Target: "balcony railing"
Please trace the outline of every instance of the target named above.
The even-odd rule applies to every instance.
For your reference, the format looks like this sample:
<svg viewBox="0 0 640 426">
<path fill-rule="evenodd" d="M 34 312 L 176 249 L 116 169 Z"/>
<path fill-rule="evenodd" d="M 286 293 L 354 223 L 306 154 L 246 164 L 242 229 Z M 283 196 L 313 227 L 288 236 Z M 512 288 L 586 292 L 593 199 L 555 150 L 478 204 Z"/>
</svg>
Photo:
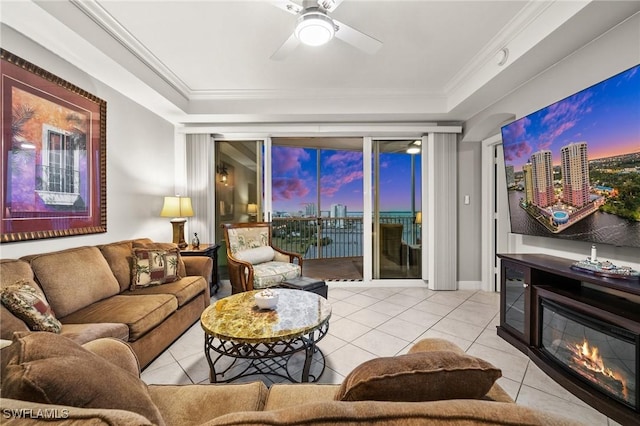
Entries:
<svg viewBox="0 0 640 426">
<path fill-rule="evenodd" d="M 301 254 L 306 259 L 319 259 L 363 256 L 363 224 L 362 217 L 310 218 L 289 218 L 277 217 L 272 220 L 273 233 L 272 237 L 273 245 L 283 250 Z M 399 216 L 386 215 L 379 218 L 381 223 L 394 223 L 403 225 L 403 241 L 409 244 L 415 244 L 419 238 L 419 224 L 414 223 L 414 218 L 410 216 Z"/>
</svg>

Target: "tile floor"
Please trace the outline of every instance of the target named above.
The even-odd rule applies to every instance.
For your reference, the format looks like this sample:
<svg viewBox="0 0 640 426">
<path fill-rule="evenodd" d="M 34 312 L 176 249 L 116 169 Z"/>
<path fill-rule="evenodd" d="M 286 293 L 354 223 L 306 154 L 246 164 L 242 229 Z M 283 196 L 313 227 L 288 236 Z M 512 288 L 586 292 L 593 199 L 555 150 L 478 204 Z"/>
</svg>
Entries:
<svg viewBox="0 0 640 426">
<path fill-rule="evenodd" d="M 502 370 L 503 376 L 497 382 L 520 404 L 545 410 L 562 415 L 571 415 L 587 425 L 617 425 L 617 423 L 587 405 L 552 380 L 523 354 L 497 336 L 495 328 L 499 323 L 499 294 L 476 291 L 437 292 L 418 287 L 390 287 L 378 288 L 348 287 L 346 283 L 330 283 L 328 298 L 332 305 L 332 314 L 329 333 L 319 344 L 326 357 L 326 369 L 319 382 L 326 383 L 339 383 L 357 365 L 374 357 L 404 354 L 414 342 L 426 337 L 445 338 L 456 343 L 469 354 L 489 361 Z M 208 383 L 209 368 L 203 353 L 203 331 L 198 322 L 142 372 L 142 379 L 149 384 L 177 384 Z M 212 301 L 230 294 L 230 287 L 227 281 Z M 268 376 L 260 378 L 269 385 L 278 379 Z"/>
</svg>

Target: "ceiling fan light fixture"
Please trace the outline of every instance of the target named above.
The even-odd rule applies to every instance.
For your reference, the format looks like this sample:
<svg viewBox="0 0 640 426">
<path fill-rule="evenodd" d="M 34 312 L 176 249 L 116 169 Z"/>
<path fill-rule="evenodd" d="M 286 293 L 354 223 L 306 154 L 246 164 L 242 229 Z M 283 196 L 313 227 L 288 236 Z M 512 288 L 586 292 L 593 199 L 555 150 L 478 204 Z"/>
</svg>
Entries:
<svg viewBox="0 0 640 426">
<path fill-rule="evenodd" d="M 319 46 L 326 43 L 332 39 L 335 33 L 335 26 L 332 19 L 325 14 L 316 10 L 305 12 L 300 16 L 295 30 L 295 35 L 301 43 L 311 46 Z"/>
</svg>

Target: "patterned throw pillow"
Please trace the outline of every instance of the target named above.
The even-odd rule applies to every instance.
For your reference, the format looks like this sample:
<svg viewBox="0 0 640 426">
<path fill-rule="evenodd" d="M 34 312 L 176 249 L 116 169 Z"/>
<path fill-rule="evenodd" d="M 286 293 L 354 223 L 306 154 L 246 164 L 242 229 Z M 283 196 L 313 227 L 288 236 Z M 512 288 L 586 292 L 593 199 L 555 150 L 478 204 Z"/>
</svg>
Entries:
<svg viewBox="0 0 640 426">
<path fill-rule="evenodd" d="M 32 286 L 25 281 L 21 280 L 14 284 L 4 288 L 0 294 L 0 299 L 2 303 L 11 313 L 25 322 L 32 331 L 44 331 L 56 333 L 61 333 L 62 324 L 56 319 L 52 309 L 44 297 Z"/>
<path fill-rule="evenodd" d="M 180 254 L 178 249 L 171 249 L 167 250 L 159 249 L 149 249 L 133 248 L 133 261 L 131 290 L 175 281 L 180 279 L 178 271 Z"/>
</svg>

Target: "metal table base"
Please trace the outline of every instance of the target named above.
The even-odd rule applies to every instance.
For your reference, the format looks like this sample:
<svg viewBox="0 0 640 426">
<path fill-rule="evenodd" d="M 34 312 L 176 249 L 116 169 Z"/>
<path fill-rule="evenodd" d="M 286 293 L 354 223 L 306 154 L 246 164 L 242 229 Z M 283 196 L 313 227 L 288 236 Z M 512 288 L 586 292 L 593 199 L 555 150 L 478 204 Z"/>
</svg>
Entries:
<svg viewBox="0 0 640 426">
<path fill-rule="evenodd" d="M 204 347 L 205 355 L 210 368 L 210 383 L 224 383 L 233 381 L 243 377 L 258 375 L 272 375 L 283 378 L 295 383 L 310 382 L 317 382 L 324 372 L 326 365 L 325 356 L 316 344 L 327 334 L 330 322 L 326 321 L 321 327 L 307 334 L 288 340 L 255 343 L 237 342 L 215 338 L 206 333 Z M 306 354 L 300 380 L 295 379 L 289 371 L 288 366 L 290 360 L 293 355 L 302 351 Z M 311 364 L 315 354 L 319 354 L 319 361 L 322 365 L 321 371 L 316 375 L 310 374 Z M 224 356 L 234 358 L 233 362 L 220 371 L 216 371 L 216 365 Z M 239 372 L 231 373 L 241 360 L 249 360 L 248 365 Z M 211 350 L 219 354 L 213 360 Z"/>
</svg>

